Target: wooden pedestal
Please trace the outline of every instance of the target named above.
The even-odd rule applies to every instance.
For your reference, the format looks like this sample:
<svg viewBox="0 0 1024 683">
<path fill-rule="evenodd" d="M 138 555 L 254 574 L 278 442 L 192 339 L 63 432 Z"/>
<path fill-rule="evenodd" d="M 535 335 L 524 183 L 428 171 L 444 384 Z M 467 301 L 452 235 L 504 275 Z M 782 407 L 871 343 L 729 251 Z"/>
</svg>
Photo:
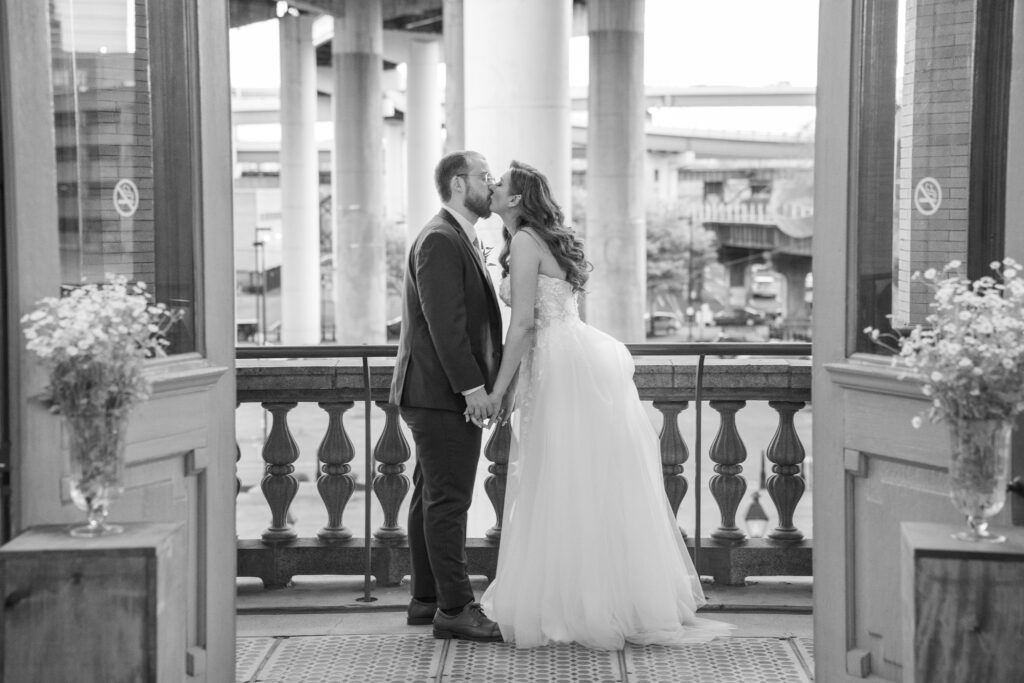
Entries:
<svg viewBox="0 0 1024 683">
<path fill-rule="evenodd" d="M 1008 540 L 1001 544 L 963 542 L 952 538 L 952 534 L 965 528 L 950 525 L 906 522 L 902 524 L 902 585 L 903 683 L 991 683 L 1024 681 L 1024 528 L 998 529 Z"/>
<path fill-rule="evenodd" d="M 66 526 L 33 527 L 0 549 L 0 590 L 4 603 L 0 627 L 0 681 L 153 681 L 179 683 L 185 679 L 185 560 L 181 524 L 126 524 L 122 534 L 92 539 L 71 537 Z"/>
</svg>

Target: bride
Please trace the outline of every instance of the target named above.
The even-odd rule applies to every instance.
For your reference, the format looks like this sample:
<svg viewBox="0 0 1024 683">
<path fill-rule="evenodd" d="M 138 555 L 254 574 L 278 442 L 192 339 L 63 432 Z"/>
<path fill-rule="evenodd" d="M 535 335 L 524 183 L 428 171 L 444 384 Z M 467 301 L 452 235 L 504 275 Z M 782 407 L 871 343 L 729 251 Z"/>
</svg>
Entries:
<svg viewBox="0 0 1024 683">
<path fill-rule="evenodd" d="M 580 321 L 576 302 L 590 270 L 579 240 L 563 223 L 563 213 L 553 199 L 546 178 L 534 168 L 516 161 L 492 187 L 491 210 L 503 218 L 505 242 L 499 261 L 504 274 L 499 295 L 512 309 L 502 362 L 490 399 L 503 420 L 512 410 L 513 445 L 511 449 L 497 573 L 481 599 L 487 614 L 498 623 L 504 640 L 528 648 L 554 642 L 576 642 L 594 649 L 620 649 L 626 644 L 678 644 L 703 642 L 728 633 L 732 626 L 694 616 L 706 599 L 664 492 L 658 441 L 632 380 L 634 367 L 631 355 L 619 341 Z"/>
</svg>

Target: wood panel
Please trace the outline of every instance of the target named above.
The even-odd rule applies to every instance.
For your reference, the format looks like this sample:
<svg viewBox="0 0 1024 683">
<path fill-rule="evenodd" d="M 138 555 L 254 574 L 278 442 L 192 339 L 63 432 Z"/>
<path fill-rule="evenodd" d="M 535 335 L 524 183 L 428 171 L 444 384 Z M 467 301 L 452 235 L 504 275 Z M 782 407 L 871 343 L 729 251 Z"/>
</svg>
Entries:
<svg viewBox="0 0 1024 683">
<path fill-rule="evenodd" d="M 192 680 L 216 683 L 233 679 L 235 646 L 235 467 L 234 295 L 235 291 L 232 232 L 232 172 L 228 17 L 227 0 L 190 0 L 195 7 L 197 31 L 198 87 L 197 101 L 199 106 L 198 164 L 201 168 L 201 230 L 196 299 L 202 306 L 196 328 L 203 354 L 210 363 L 225 370 L 210 389 L 207 449 L 195 451 L 197 460 L 209 463 L 195 478 L 201 538 L 198 579 L 199 625 L 186 663 Z"/>
<path fill-rule="evenodd" d="M 10 402 L 9 357 L 7 353 L 0 353 L 0 544 L 10 539 L 10 466 L 11 438 L 9 406 Z M 0 349 L 10 349 L 9 337 L 14 327 L 9 318 L 9 313 L 7 273 L 9 272 L 6 231 L 7 227 L 4 184 L 4 153 L 6 129 L 4 125 L 5 111 L 0 105 L 0 269 Z M 4 55 L 4 28 L 6 24 L 4 12 L 0 7 L 0 55 Z M 3 101 L 3 89 L 0 85 L 0 101 Z M 0 73 L 0 83 L 4 79 Z"/>
<path fill-rule="evenodd" d="M 1024 681 L 1024 649 L 1020 645 L 1024 629 L 1024 556 L 1024 531 L 1014 530 L 1008 533 L 1008 543 L 1000 545 L 963 543 L 950 537 L 960 527 L 934 524 L 904 524 L 902 530 L 902 609 L 904 637 L 904 683 L 972 683 L 976 681 Z"/>
<path fill-rule="evenodd" d="M 912 427 L 912 419 L 927 410 L 927 403 L 922 400 L 909 400 L 901 398 L 856 391 L 847 391 L 844 396 L 846 423 L 844 434 L 844 447 L 881 455 L 888 455 L 932 469 L 944 469 L 948 467 L 949 453 L 949 439 L 945 425 L 932 423 L 924 419 L 921 428 Z"/>
<path fill-rule="evenodd" d="M 185 607 L 180 598 L 184 573 L 179 524 L 128 524 L 123 534 L 96 539 L 71 538 L 64 526 L 33 527 L 0 550 L 0 589 L 5 605 L 0 623 L 0 673 L 9 681 L 67 681 L 78 680 L 119 682 L 148 681 L 180 681 L 184 679 Z"/>
<path fill-rule="evenodd" d="M 846 587 L 846 559 L 848 532 L 844 511 L 848 485 L 842 446 L 844 416 L 841 390 L 832 381 L 825 367 L 846 360 L 847 333 L 846 329 L 848 262 L 847 229 L 851 199 L 850 177 L 852 64 L 855 57 L 851 20 L 861 0 L 835 0 L 819 4 L 818 58 L 816 99 L 817 120 L 829 125 L 818 125 L 815 140 L 815 234 L 813 242 L 814 300 L 814 321 L 813 388 L 814 406 L 813 463 L 815 538 L 814 569 L 815 583 L 815 680 L 834 682 L 847 680 L 847 650 L 853 645 L 849 630 L 850 607 Z"/>
<path fill-rule="evenodd" d="M 915 464 L 865 455 L 866 463 L 863 476 L 854 480 L 849 513 L 854 539 L 849 556 L 853 571 L 847 590 L 852 592 L 855 611 L 853 634 L 857 648 L 870 653 L 870 671 L 888 680 L 899 680 L 903 655 L 900 627 L 900 587 L 898 582 L 900 549 L 899 525 L 902 520 L 942 520 L 952 523 L 958 521 L 958 516 L 948 497 L 945 472 L 922 469 Z"/>
</svg>

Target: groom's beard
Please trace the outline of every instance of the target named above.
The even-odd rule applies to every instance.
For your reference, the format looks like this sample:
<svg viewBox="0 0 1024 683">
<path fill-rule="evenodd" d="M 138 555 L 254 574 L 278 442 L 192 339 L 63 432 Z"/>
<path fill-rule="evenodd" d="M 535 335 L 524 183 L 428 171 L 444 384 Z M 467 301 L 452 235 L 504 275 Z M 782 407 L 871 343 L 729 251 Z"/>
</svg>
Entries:
<svg viewBox="0 0 1024 683">
<path fill-rule="evenodd" d="M 464 203 L 466 207 L 480 218 L 486 219 L 491 215 L 490 200 L 489 194 L 482 196 L 471 192 L 467 194 L 466 198 Z"/>
</svg>

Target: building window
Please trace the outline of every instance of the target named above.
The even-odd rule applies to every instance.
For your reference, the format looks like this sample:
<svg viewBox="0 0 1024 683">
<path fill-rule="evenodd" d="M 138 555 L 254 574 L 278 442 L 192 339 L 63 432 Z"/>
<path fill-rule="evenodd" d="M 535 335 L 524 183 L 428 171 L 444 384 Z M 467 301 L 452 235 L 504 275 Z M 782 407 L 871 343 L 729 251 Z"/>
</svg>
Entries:
<svg viewBox="0 0 1024 683">
<path fill-rule="evenodd" d="M 704 187 L 703 198 L 705 202 L 720 202 L 724 201 L 724 181 L 704 181 Z"/>
<path fill-rule="evenodd" d="M 51 38 L 61 277 L 63 285 L 102 281 L 109 272 L 147 283 L 157 300 L 181 311 L 184 317 L 171 334 L 171 353 L 196 351 L 194 241 L 196 199 L 190 98 L 164 76 L 173 68 L 188 73 L 184 41 L 187 30 L 151 32 L 150 26 L 187 26 L 185 0 L 157 3 L 153 8 L 144 0 L 104 0 L 84 3 L 71 0 L 53 0 L 51 16 Z"/>
</svg>

